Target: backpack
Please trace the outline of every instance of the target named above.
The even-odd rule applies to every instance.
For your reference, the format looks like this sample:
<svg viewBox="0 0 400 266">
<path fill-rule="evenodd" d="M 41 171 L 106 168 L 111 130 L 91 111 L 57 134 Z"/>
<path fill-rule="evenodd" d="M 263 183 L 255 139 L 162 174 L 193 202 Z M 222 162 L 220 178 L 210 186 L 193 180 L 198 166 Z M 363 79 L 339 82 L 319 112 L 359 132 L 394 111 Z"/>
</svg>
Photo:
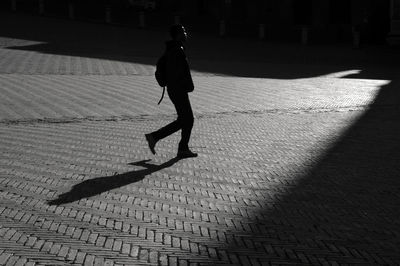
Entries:
<svg viewBox="0 0 400 266">
<path fill-rule="evenodd" d="M 166 85 L 167 87 L 167 70 L 166 72 L 167 62 L 166 56 L 164 53 L 158 60 L 156 64 L 155 78 L 160 86 L 163 87 L 163 92 L 161 98 L 158 103 L 159 104 L 160 104 L 164 96 L 165 90 Z"/>
<path fill-rule="evenodd" d="M 167 81 L 166 64 L 167 64 L 166 60 L 166 56 L 164 53 L 158 60 L 156 66 L 155 76 L 158 83 L 161 87 L 165 87 L 167 85 Z"/>
</svg>

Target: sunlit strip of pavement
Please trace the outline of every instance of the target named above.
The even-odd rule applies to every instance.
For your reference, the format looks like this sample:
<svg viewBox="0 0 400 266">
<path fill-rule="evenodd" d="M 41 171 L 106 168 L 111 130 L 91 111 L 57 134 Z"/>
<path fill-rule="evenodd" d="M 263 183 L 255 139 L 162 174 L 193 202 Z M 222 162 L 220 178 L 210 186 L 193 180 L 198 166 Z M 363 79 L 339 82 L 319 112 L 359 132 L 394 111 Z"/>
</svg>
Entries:
<svg viewBox="0 0 400 266">
<path fill-rule="evenodd" d="M 51 119 L 133 117 L 144 115 L 174 115 L 174 109 L 167 96 L 161 105 L 156 105 L 163 91 L 157 84 L 153 76 L 109 76 L 91 75 L 87 76 L 65 75 L 36 75 L 2 74 L 0 81 L 0 91 L 2 96 L 0 100 L 1 110 L 0 121 L 9 121 Z M 198 76 L 194 78 L 196 89 L 191 95 L 194 110 L 197 115 L 217 113 L 244 112 L 296 111 L 301 112 L 316 110 L 324 111 L 367 108 L 379 91 L 380 87 L 389 82 L 385 80 L 354 79 L 323 77 L 283 80 L 268 78 L 247 78 L 214 76 L 202 77 Z M 394 104 L 394 99 L 387 99 L 382 105 Z"/>
</svg>

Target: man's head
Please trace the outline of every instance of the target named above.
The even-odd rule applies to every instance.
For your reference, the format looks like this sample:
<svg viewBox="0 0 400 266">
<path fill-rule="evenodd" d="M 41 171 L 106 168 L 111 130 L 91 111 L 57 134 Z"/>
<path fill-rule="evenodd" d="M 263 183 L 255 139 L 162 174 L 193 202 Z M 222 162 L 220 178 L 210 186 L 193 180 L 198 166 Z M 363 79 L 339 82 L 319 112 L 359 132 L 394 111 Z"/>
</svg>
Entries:
<svg viewBox="0 0 400 266">
<path fill-rule="evenodd" d="M 179 25 L 174 25 L 170 27 L 170 34 L 173 40 L 184 42 L 187 40 L 187 34 L 185 28 L 181 25 L 177 24 Z"/>
</svg>

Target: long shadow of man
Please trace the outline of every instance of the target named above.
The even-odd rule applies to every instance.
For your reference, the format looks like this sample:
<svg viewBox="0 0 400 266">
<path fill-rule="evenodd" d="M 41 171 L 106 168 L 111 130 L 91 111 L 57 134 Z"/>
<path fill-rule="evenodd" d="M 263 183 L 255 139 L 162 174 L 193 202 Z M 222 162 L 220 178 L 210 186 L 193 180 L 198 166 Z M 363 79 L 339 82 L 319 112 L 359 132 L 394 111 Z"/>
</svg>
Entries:
<svg viewBox="0 0 400 266">
<path fill-rule="evenodd" d="M 133 163 L 130 164 L 145 167 L 146 169 L 139 170 L 111 176 L 100 177 L 87 180 L 73 186 L 71 190 L 58 196 L 58 198 L 53 200 L 48 201 L 48 205 L 59 205 L 73 202 L 84 198 L 88 198 L 92 196 L 97 195 L 110 190 L 143 180 L 146 176 L 163 169 L 171 166 L 180 160 L 180 158 L 176 157 L 172 159 L 159 165 L 156 165 L 148 163 L 151 160 L 145 160 Z"/>
</svg>

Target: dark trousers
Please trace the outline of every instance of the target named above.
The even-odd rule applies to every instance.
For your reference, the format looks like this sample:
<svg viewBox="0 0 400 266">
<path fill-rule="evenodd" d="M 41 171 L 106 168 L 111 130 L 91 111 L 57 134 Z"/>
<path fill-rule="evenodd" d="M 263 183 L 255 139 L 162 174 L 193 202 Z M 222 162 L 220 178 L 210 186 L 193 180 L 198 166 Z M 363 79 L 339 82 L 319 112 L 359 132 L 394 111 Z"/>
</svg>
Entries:
<svg viewBox="0 0 400 266">
<path fill-rule="evenodd" d="M 177 119 L 164 127 L 152 133 L 153 138 L 157 141 L 162 139 L 180 130 L 181 130 L 181 140 L 179 144 L 179 150 L 184 150 L 189 149 L 188 143 L 190 139 L 191 133 L 193 127 L 194 119 L 188 93 L 171 93 L 168 89 L 168 95 L 175 107 L 177 114 Z"/>
</svg>

